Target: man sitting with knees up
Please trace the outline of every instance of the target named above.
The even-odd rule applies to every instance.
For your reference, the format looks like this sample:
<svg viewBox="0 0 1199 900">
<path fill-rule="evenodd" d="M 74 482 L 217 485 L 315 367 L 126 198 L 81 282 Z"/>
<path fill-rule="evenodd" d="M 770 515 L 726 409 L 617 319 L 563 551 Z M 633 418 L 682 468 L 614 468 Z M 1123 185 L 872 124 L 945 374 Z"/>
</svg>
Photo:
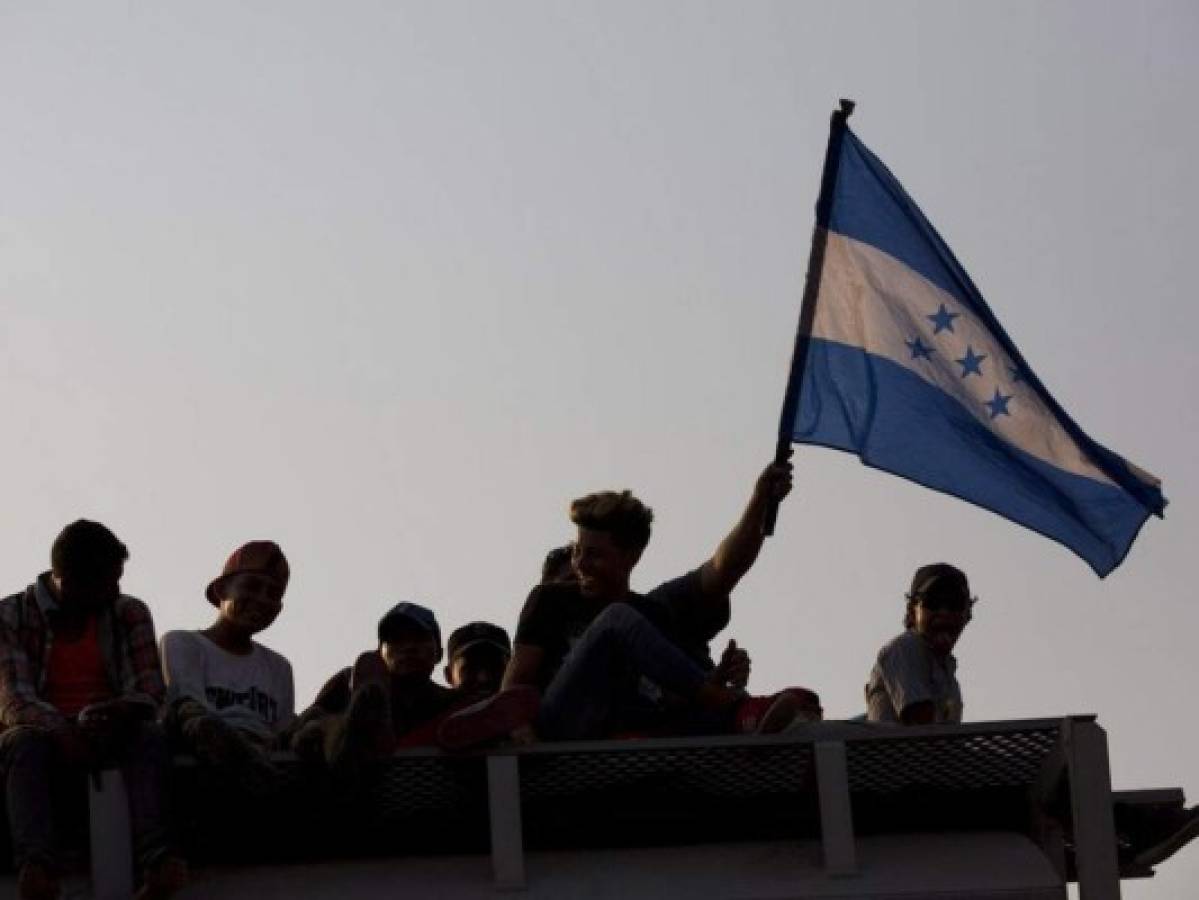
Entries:
<svg viewBox="0 0 1199 900">
<path fill-rule="evenodd" d="M 711 557 L 698 568 L 643 595 L 630 589 L 630 576 L 649 540 L 653 513 L 628 491 L 595 493 L 573 501 L 569 514 L 578 531 L 572 558 L 575 579 L 540 584 L 532 590 L 522 611 L 503 691 L 491 700 L 447 718 L 440 733 L 446 749 L 461 749 L 516 732 L 533 720 L 538 737 L 554 740 L 597 738 L 622 732 L 651 733 L 773 732 L 801 717 L 819 717 L 819 704 L 815 695 L 803 690 L 786 691 L 770 697 L 750 697 L 728 679 L 727 667 L 713 667 L 707 643 L 729 623 L 729 593 L 755 561 L 763 541 L 763 525 L 769 508 L 791 490 L 791 464 L 771 463 L 759 477 L 745 512 Z"/>
</svg>

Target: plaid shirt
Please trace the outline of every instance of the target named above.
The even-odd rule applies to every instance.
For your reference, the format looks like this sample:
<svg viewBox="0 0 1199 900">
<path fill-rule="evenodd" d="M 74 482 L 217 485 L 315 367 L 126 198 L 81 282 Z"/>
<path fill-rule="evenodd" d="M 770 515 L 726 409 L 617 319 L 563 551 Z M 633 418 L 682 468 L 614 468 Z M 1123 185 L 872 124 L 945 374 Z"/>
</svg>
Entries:
<svg viewBox="0 0 1199 900">
<path fill-rule="evenodd" d="M 0 601 L 0 730 L 20 724 L 56 727 L 64 721 L 63 715 L 42 697 L 53 638 L 49 620 L 58 611 L 58 604 L 48 586 L 49 573 L 45 573 L 24 591 Z M 145 603 L 121 594 L 116 603 L 99 611 L 97 631 L 106 672 L 115 696 L 157 708 L 163 701 L 165 692 L 151 615 Z"/>
</svg>

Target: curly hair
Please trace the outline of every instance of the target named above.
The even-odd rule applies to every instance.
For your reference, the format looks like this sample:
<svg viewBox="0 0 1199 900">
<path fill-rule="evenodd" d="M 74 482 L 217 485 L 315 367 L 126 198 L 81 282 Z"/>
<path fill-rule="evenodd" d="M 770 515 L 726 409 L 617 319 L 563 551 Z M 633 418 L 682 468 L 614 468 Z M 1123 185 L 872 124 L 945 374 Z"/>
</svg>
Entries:
<svg viewBox="0 0 1199 900">
<path fill-rule="evenodd" d="M 590 494 L 572 501 L 570 508 L 570 519 L 576 526 L 608 533 L 619 548 L 641 552 L 649 542 L 654 512 L 627 490 L 618 492 L 604 491 Z"/>
</svg>

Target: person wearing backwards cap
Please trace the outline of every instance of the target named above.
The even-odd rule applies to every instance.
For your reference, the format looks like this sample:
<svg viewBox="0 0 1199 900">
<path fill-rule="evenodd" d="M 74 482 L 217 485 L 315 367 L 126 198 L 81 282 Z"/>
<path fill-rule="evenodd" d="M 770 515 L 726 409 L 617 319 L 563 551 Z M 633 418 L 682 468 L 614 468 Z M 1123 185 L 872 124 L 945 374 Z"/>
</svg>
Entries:
<svg viewBox="0 0 1199 900">
<path fill-rule="evenodd" d="M 451 634 L 447 642 L 447 663 L 444 670 L 444 676 L 448 684 L 462 695 L 482 699 L 496 693 L 500 687 L 505 669 L 511 656 L 511 644 L 508 634 L 503 628 L 488 622 L 476 621 L 460 627 Z"/>
<path fill-rule="evenodd" d="M 308 759 L 321 758 L 337 773 L 351 773 L 366 764 L 390 755 L 399 747 L 433 744 L 440 717 L 462 700 L 457 692 L 433 682 L 431 676 L 443 653 L 439 626 L 432 611 L 416 603 L 400 602 L 383 615 L 377 629 L 378 649 L 361 653 L 353 666 L 341 670 L 328 680 L 312 705 L 301 717 L 292 745 L 296 753 Z"/>
<path fill-rule="evenodd" d="M 956 660 L 951 652 L 971 617 L 975 598 L 971 595 L 966 575 L 951 564 L 937 563 L 920 567 L 916 572 L 908 594 L 904 621 L 905 631 L 880 649 L 865 689 L 868 721 L 905 725 L 961 722 L 963 706 L 961 690 L 956 675 Z"/>
<path fill-rule="evenodd" d="M 167 688 L 168 724 L 185 747 L 206 763 L 231 768 L 250 778 L 275 774 L 268 755 L 294 720 L 294 688 L 292 667 L 285 657 L 253 639 L 277 619 L 290 575 L 289 564 L 277 543 L 257 539 L 237 548 L 229 558 L 220 575 L 209 584 L 204 596 L 218 610 L 214 624 L 201 631 L 171 631 L 161 639 L 161 655 Z"/>
</svg>

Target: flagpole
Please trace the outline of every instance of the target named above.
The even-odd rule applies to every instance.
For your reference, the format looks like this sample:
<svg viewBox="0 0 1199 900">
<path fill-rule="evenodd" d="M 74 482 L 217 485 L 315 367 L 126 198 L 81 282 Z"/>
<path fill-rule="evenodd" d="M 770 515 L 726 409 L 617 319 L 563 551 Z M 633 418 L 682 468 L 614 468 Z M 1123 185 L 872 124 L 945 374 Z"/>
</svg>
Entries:
<svg viewBox="0 0 1199 900">
<path fill-rule="evenodd" d="M 838 109 L 831 114 L 830 133 L 822 173 L 821 185 L 816 210 L 816 224 L 814 228 L 797 333 L 781 415 L 775 461 L 784 462 L 790 458 L 802 376 L 806 363 L 809 341 L 820 285 L 827 239 L 827 226 L 839 164 L 842 138 L 847 127 L 847 121 L 855 107 L 855 101 L 841 98 Z M 763 534 L 769 536 L 773 534 L 778 512 L 778 501 L 771 503 L 762 527 Z"/>
</svg>

